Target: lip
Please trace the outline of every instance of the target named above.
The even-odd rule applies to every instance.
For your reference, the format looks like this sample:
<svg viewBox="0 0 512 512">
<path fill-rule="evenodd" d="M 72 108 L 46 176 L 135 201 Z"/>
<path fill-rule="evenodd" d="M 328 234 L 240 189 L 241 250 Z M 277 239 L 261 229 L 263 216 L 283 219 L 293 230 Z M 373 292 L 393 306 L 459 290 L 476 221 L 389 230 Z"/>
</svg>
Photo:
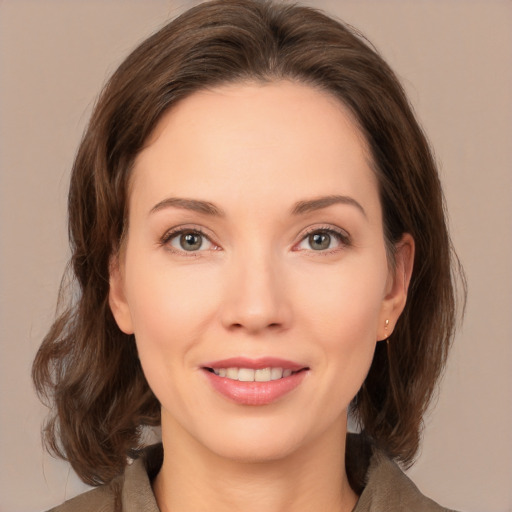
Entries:
<svg viewBox="0 0 512 512">
<path fill-rule="evenodd" d="M 201 367 L 206 368 L 224 368 L 233 367 L 254 369 L 256 370 L 271 367 L 279 367 L 285 369 L 289 369 L 292 371 L 298 371 L 307 368 L 307 365 L 306 365 L 283 359 L 271 357 L 265 357 L 253 359 L 244 357 L 235 357 L 226 359 L 206 363 Z"/>
<path fill-rule="evenodd" d="M 232 402 L 241 405 L 260 406 L 272 404 L 297 388 L 302 382 L 309 369 L 307 366 L 291 361 L 270 357 L 254 359 L 236 357 L 207 363 L 202 366 L 203 373 L 215 391 Z M 229 367 L 248 368 L 256 370 L 270 367 L 288 369 L 295 373 L 283 378 L 266 382 L 244 382 L 218 376 L 208 369 L 229 368 Z"/>
</svg>

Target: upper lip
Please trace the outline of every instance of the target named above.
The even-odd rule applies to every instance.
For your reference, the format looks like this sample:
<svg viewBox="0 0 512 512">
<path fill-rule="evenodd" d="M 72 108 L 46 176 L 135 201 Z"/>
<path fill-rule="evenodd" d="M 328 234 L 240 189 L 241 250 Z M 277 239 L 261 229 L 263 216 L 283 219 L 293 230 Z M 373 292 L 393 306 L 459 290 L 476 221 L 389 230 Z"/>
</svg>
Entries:
<svg viewBox="0 0 512 512">
<path fill-rule="evenodd" d="M 253 359 L 245 357 L 234 357 L 225 359 L 209 362 L 201 366 L 204 368 L 210 368 L 214 369 L 225 368 L 247 368 L 251 369 L 278 368 L 289 369 L 293 371 L 297 371 L 308 368 L 307 366 L 293 361 L 272 357 L 262 357 Z"/>
</svg>

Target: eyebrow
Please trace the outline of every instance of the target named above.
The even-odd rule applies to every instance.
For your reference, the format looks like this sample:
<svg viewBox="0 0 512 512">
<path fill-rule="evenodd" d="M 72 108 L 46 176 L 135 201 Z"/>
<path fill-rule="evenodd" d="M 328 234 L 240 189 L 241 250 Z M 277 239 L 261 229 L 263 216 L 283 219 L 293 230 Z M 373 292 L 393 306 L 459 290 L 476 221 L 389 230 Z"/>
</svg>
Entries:
<svg viewBox="0 0 512 512">
<path fill-rule="evenodd" d="M 366 213 L 362 205 L 352 197 L 341 195 L 330 195 L 297 202 L 292 209 L 292 215 L 301 215 L 325 208 L 335 204 L 341 204 L 354 206 L 366 217 L 367 217 Z"/>
<path fill-rule="evenodd" d="M 307 200 L 296 202 L 291 211 L 292 215 L 301 215 L 329 207 L 335 204 L 341 204 L 354 206 L 367 218 L 366 212 L 360 203 L 350 196 L 336 195 L 329 195 Z M 193 211 L 212 216 L 221 217 L 225 217 L 225 212 L 211 202 L 193 199 L 171 197 L 163 200 L 156 204 L 150 211 L 151 214 L 166 208 L 171 207 Z"/>
<path fill-rule="evenodd" d="M 189 210 L 208 215 L 220 217 L 225 216 L 225 213 L 218 207 L 207 201 L 183 198 L 170 197 L 163 200 L 156 204 L 150 211 L 150 213 L 154 213 L 165 208 L 172 207 L 182 209 Z"/>
</svg>

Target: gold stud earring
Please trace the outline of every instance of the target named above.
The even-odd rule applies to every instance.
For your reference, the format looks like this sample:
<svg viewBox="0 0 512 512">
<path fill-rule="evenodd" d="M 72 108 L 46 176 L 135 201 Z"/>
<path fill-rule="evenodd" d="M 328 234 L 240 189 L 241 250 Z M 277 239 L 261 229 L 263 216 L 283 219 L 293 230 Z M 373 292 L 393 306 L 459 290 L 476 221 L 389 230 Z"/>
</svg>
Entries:
<svg viewBox="0 0 512 512">
<path fill-rule="evenodd" d="M 385 331 L 387 331 L 389 324 L 389 320 L 387 318 L 385 321 Z M 389 337 L 387 336 L 387 332 L 386 333 L 386 343 L 389 347 Z"/>
</svg>

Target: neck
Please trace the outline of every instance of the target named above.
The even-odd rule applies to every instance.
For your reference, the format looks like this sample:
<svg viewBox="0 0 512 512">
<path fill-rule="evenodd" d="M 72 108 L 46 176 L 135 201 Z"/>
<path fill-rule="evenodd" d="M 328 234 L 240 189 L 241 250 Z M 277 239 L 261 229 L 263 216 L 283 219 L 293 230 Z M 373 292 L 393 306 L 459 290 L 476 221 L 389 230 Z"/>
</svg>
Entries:
<svg viewBox="0 0 512 512">
<path fill-rule="evenodd" d="M 314 440 L 296 452 L 275 460 L 256 461 L 243 461 L 224 458 L 210 451 L 182 430 L 179 436 L 175 425 L 170 429 L 162 420 L 162 439 L 164 447 L 164 460 L 162 468 L 154 483 L 154 492 L 161 512 L 220 512 L 236 510 L 243 512 L 283 512 L 292 510 L 296 512 L 310 512 L 320 510 L 327 512 L 351 512 L 358 498 L 349 485 L 345 470 L 345 449 L 346 423 L 342 422 L 319 439 Z"/>
</svg>

